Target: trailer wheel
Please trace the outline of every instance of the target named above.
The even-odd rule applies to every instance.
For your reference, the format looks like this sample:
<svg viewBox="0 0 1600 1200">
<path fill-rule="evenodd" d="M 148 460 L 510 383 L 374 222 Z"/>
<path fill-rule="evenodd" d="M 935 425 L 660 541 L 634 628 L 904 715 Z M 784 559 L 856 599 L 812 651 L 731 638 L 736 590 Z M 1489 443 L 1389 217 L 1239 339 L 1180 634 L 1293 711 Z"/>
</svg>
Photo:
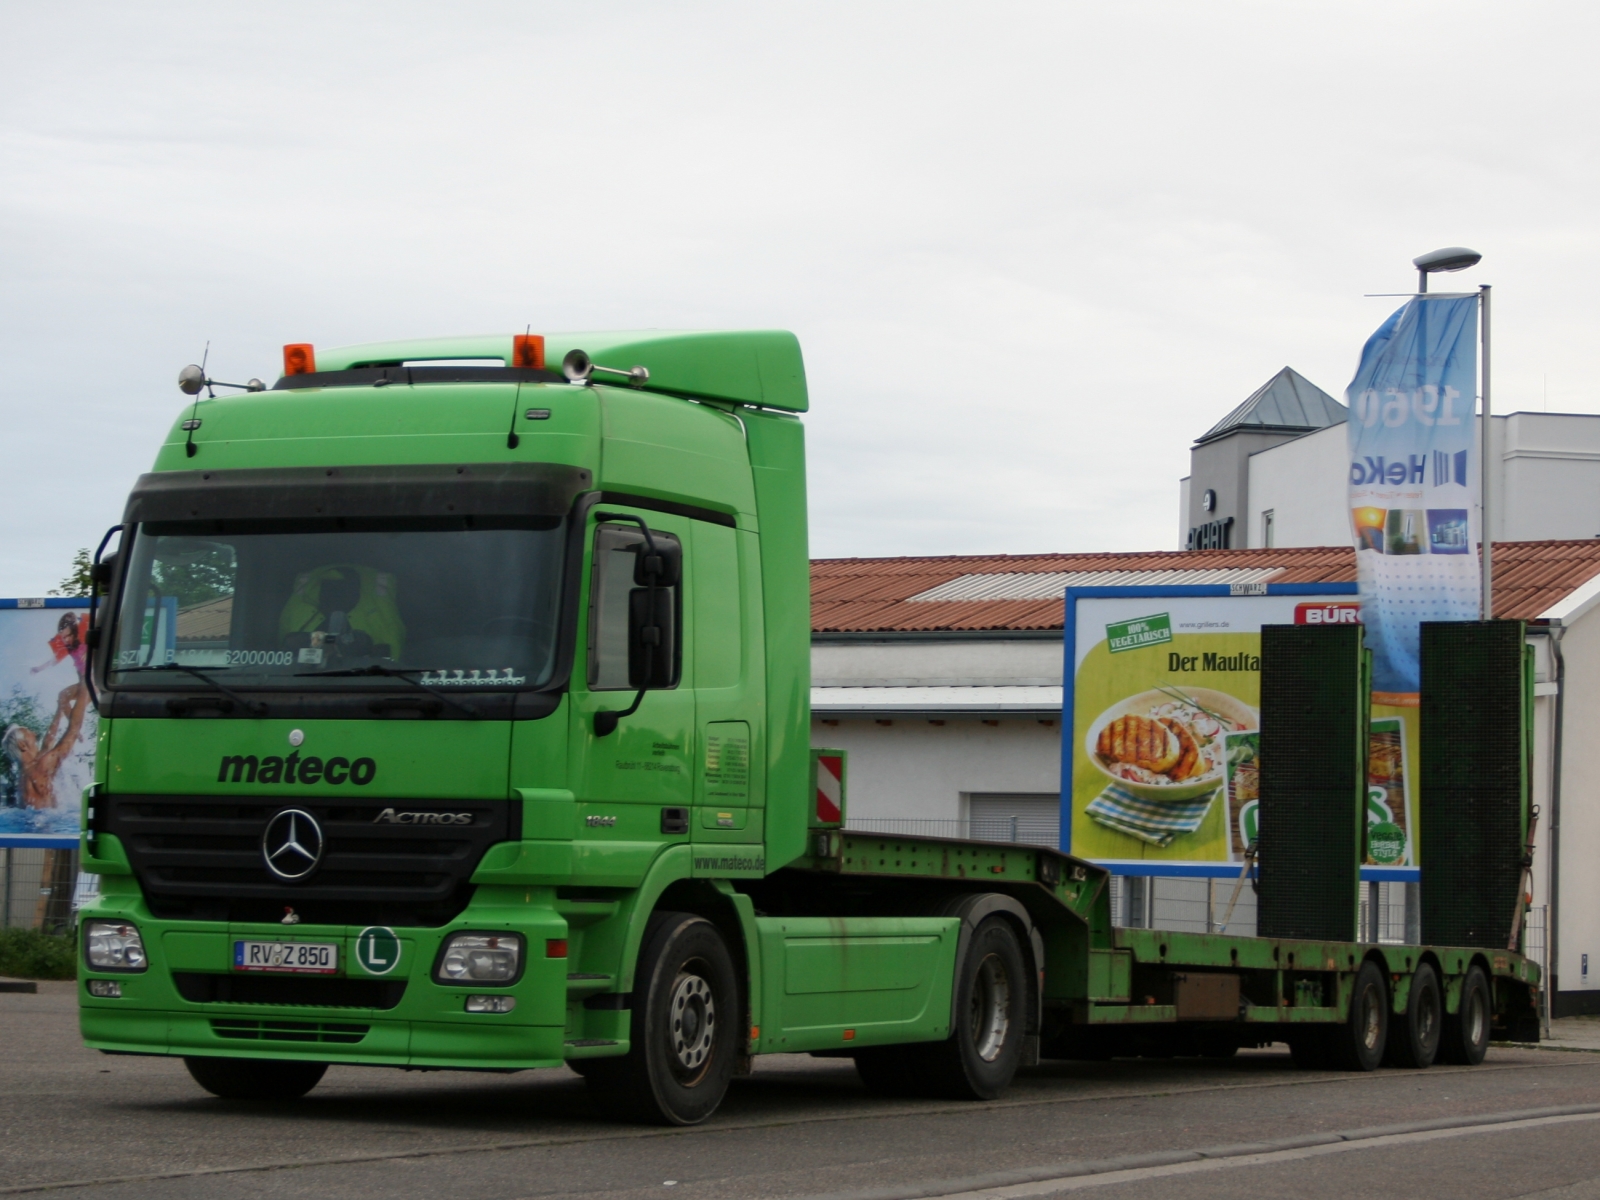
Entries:
<svg viewBox="0 0 1600 1200">
<path fill-rule="evenodd" d="M 1333 1065 L 1340 1069 L 1352 1071 L 1373 1071 L 1381 1064 L 1385 1053 L 1388 1030 L 1389 998 L 1383 973 L 1373 962 L 1364 962 L 1357 973 L 1347 1022 L 1328 1031 L 1332 1036 Z"/>
<path fill-rule="evenodd" d="M 736 1065 L 740 1019 L 739 995 L 732 959 L 720 933 L 709 921 L 688 913 L 665 913 L 653 917 L 636 972 L 630 1036 L 630 1051 L 625 1057 L 588 1059 L 583 1073 L 592 1098 L 606 1116 L 655 1124 L 694 1125 L 708 1118 L 721 1103 Z"/>
<path fill-rule="evenodd" d="M 1021 1056 L 1026 1030 L 1028 980 L 1022 950 L 1013 926 L 1004 917 L 992 916 L 980 923 L 970 938 L 956 973 L 955 1029 L 946 1041 L 929 1045 L 921 1062 L 926 1094 L 955 1099 L 995 1099 L 1010 1085 Z"/>
<path fill-rule="evenodd" d="M 1480 967 L 1472 966 L 1464 979 L 1458 1013 L 1445 1015 L 1437 1061 L 1460 1065 L 1477 1065 L 1483 1061 L 1491 1034 L 1492 1006 L 1488 980 Z"/>
<path fill-rule="evenodd" d="M 1430 1066 L 1439 1051 L 1443 1029 L 1443 1007 L 1437 973 L 1431 965 L 1425 963 L 1420 965 L 1412 977 L 1406 1012 L 1396 1027 L 1391 1027 L 1386 1059 L 1390 1065 L 1403 1068 L 1420 1069 Z"/>
<path fill-rule="evenodd" d="M 243 1100 L 296 1100 L 313 1089 L 326 1072 L 328 1064 L 311 1062 L 193 1056 L 184 1058 L 184 1063 L 191 1076 L 202 1088 L 221 1098 Z"/>
</svg>

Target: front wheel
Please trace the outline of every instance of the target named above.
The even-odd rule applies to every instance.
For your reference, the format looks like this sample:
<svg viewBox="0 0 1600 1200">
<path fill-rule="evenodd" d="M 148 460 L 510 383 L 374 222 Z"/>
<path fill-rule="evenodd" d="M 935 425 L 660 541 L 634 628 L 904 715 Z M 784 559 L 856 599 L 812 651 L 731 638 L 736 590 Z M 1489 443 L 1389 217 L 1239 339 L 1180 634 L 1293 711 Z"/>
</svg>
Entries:
<svg viewBox="0 0 1600 1200">
<path fill-rule="evenodd" d="M 296 1100 L 314 1088 L 327 1070 L 327 1063 L 194 1056 L 184 1058 L 185 1065 L 192 1078 L 206 1090 L 221 1098 L 244 1100 Z"/>
<path fill-rule="evenodd" d="M 657 914 L 647 931 L 635 978 L 629 1053 L 621 1058 L 586 1059 L 585 1080 L 597 1105 L 607 1116 L 655 1124 L 692 1125 L 707 1119 L 722 1101 L 735 1068 L 741 1027 L 739 995 L 733 963 L 722 936 L 712 923 L 690 913 Z"/>
</svg>

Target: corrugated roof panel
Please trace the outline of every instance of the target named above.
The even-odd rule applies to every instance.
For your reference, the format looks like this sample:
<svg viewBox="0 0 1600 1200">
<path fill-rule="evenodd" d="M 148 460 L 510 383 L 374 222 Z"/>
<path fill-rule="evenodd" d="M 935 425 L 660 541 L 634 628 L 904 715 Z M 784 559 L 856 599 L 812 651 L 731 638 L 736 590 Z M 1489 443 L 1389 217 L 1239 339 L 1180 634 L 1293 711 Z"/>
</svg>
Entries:
<svg viewBox="0 0 1600 1200">
<path fill-rule="evenodd" d="M 1264 582 L 1280 573 L 1279 567 L 1205 568 L 1180 568 L 1164 570 L 1113 570 L 1028 573 L 987 573 L 965 574 L 931 589 L 908 597 L 912 603 L 964 600 L 1000 600 L 1056 598 L 1062 596 L 1067 587 L 1187 585 Z"/>
</svg>

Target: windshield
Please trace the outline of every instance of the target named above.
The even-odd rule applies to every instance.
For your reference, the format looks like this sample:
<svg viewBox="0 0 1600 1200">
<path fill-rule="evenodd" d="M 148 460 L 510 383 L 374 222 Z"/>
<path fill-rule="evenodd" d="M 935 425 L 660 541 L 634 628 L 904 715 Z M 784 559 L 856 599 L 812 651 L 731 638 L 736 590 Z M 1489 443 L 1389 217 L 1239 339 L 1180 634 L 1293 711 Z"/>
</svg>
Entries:
<svg viewBox="0 0 1600 1200">
<path fill-rule="evenodd" d="M 234 688 L 261 686 L 304 688 L 351 687 L 351 675 L 403 671 L 424 684 L 457 688 L 532 688 L 549 682 L 554 664 L 563 543 L 562 522 L 544 517 L 490 522 L 481 517 L 458 520 L 218 521 L 139 525 L 115 627 L 111 684 L 194 688 L 197 681 L 174 665 L 201 671 Z M 354 686 L 369 687 L 379 681 L 359 679 Z"/>
</svg>

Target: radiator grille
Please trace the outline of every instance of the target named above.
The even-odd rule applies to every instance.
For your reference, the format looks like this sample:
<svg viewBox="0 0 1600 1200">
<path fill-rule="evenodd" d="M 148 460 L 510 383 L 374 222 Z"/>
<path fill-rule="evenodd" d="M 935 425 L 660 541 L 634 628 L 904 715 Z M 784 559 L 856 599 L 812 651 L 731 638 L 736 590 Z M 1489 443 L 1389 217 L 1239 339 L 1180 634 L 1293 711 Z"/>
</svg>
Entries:
<svg viewBox="0 0 1600 1200">
<path fill-rule="evenodd" d="M 359 1044 L 371 1027 L 363 1024 L 216 1018 L 210 1022 L 213 1031 L 218 1037 L 235 1040 L 283 1042 L 304 1042 L 328 1044 Z"/>
<path fill-rule="evenodd" d="M 1524 682 L 1525 628 L 1520 621 L 1423 623 L 1421 633 L 1420 773 L 1419 777 L 1422 940 L 1427 944 L 1504 948 L 1511 930 L 1521 872 L 1527 751 Z"/>
<path fill-rule="evenodd" d="M 407 982 L 336 977 L 278 976 L 259 974 L 217 974 L 197 972 L 173 972 L 174 985 L 183 999 L 192 1003 L 223 1003 L 388 1010 L 397 1007 L 406 992 Z"/>
<path fill-rule="evenodd" d="M 1262 628 L 1258 932 L 1260 936 L 1355 941 L 1365 775 L 1366 673 L 1359 625 L 1275 625 Z"/>
<path fill-rule="evenodd" d="M 502 801 L 317 801 L 301 796 L 185 796 L 128 794 L 101 796 L 96 829 L 119 836 L 152 910 L 162 917 L 238 921 L 279 921 L 290 906 L 309 924 L 444 925 L 466 906 L 472 890 L 468 881 L 490 844 L 520 835 L 520 805 Z M 302 881 L 282 882 L 265 870 L 261 839 L 272 816 L 286 808 L 298 808 L 314 816 L 325 837 L 324 856 L 315 871 Z M 386 808 L 406 813 L 468 815 L 471 823 L 447 825 L 380 822 Z"/>
</svg>

